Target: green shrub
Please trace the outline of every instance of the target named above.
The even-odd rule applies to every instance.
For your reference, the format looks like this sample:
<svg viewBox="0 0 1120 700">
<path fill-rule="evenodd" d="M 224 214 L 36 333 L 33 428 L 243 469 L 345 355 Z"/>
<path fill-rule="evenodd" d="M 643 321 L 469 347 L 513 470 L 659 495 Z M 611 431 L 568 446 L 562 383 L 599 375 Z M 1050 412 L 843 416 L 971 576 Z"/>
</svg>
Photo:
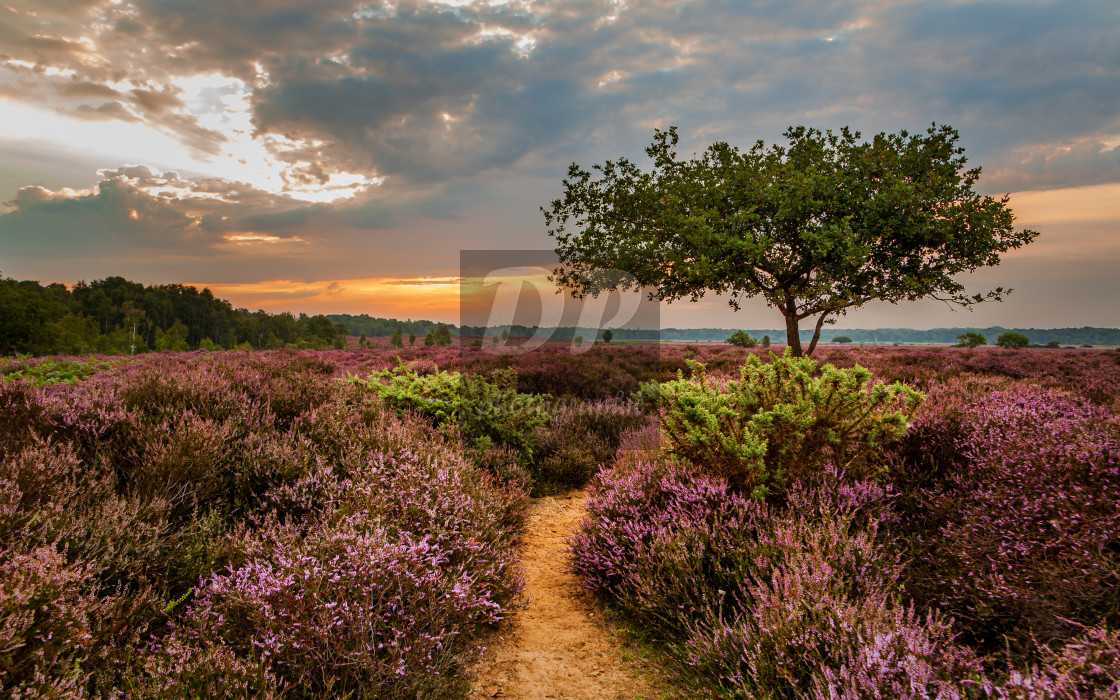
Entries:
<svg viewBox="0 0 1120 700">
<path fill-rule="evenodd" d="M 109 369 L 128 361 L 124 359 L 109 360 L 90 359 L 86 362 L 45 359 L 40 361 L 32 360 L 25 362 L 20 361 L 31 359 L 22 356 L 16 360 L 6 362 L 0 361 L 0 382 L 26 380 L 38 386 L 43 386 L 62 383 L 72 385 L 76 384 L 99 372 Z"/>
<path fill-rule="evenodd" d="M 958 342 L 953 347 L 974 348 L 986 345 L 987 341 L 985 337 L 978 333 L 969 331 L 958 336 Z"/>
<path fill-rule="evenodd" d="M 878 447 L 905 434 L 908 420 L 924 397 L 904 384 L 870 384 L 871 372 L 859 366 L 844 370 L 827 364 L 817 373 L 817 363 L 811 359 L 794 357 L 788 350 L 780 357 L 771 353 L 772 363 L 766 365 L 752 355 L 740 369 L 740 380 L 724 381 L 709 379 L 702 364 L 691 362 L 692 376 L 661 384 L 657 391 L 661 410 L 661 426 L 668 451 L 727 479 L 733 487 L 758 497 L 778 489 L 805 473 L 817 471 L 829 462 L 859 478 L 875 478 L 881 468 L 871 460 Z"/>
<path fill-rule="evenodd" d="M 755 339 L 750 337 L 745 331 L 739 330 L 732 334 L 725 342 L 735 346 L 747 348 L 752 348 L 756 347 L 758 341 Z"/>
<path fill-rule="evenodd" d="M 496 445 L 505 446 L 513 450 L 522 466 L 531 463 L 536 445 L 535 431 L 549 421 L 550 415 L 545 406 L 548 396 L 523 394 L 517 391 L 517 376 L 515 370 L 494 370 L 488 379 L 482 376 L 443 371 L 420 373 L 411 365 L 401 365 L 372 373 L 365 379 L 353 377 L 349 380 L 363 384 L 374 391 L 389 405 L 398 410 L 415 412 L 427 418 L 442 429 L 458 432 L 469 448 L 485 451 Z"/>
<path fill-rule="evenodd" d="M 832 339 L 832 342 L 838 344 L 849 344 L 853 342 L 851 337 L 840 335 L 842 336 L 837 336 Z"/>
<path fill-rule="evenodd" d="M 1021 349 L 1027 347 L 1030 342 L 1028 337 L 1020 333 L 1014 332 L 1007 332 L 998 336 L 996 344 L 1001 347 L 1009 349 Z"/>
</svg>

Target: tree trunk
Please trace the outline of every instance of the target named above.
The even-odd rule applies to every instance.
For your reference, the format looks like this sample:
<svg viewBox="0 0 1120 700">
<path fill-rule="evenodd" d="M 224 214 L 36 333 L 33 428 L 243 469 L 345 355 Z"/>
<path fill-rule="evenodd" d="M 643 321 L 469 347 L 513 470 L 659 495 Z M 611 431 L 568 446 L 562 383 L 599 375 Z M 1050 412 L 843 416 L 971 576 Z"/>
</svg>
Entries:
<svg viewBox="0 0 1120 700">
<path fill-rule="evenodd" d="M 811 356 L 817 345 L 821 332 L 822 327 L 825 322 L 829 312 L 824 312 L 819 317 L 815 325 L 814 334 L 805 356 Z"/>
<path fill-rule="evenodd" d="M 803 354 L 799 333 L 799 327 L 796 315 L 796 304 L 790 299 L 786 304 L 786 308 L 782 310 L 786 323 L 787 341 L 787 345 L 795 357 L 801 357 Z"/>
</svg>

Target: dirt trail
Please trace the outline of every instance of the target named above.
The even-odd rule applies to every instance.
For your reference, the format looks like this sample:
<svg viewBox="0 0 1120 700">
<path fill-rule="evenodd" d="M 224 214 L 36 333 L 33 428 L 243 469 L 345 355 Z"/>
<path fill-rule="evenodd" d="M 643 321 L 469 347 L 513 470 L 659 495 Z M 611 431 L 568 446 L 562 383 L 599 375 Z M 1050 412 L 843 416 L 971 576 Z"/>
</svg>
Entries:
<svg viewBox="0 0 1120 700">
<path fill-rule="evenodd" d="M 526 592 L 530 599 L 528 607 L 515 613 L 490 640 L 489 648 L 480 666 L 472 694 L 473 698 L 529 699 L 546 698 L 559 700 L 656 698 L 661 694 L 641 677 L 642 661 L 632 657 L 625 659 L 618 639 L 614 638 L 603 623 L 602 610 L 582 588 L 578 579 L 566 571 L 566 547 L 563 540 L 582 518 L 585 493 L 581 491 L 562 496 L 537 499 L 531 509 L 528 529 L 522 545 Z"/>
</svg>

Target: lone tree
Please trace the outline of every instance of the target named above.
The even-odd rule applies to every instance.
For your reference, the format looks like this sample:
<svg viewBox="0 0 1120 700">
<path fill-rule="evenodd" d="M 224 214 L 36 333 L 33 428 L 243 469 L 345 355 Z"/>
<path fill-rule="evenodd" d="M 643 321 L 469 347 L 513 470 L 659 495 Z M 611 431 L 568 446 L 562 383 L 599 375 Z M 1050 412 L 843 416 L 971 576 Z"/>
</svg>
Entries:
<svg viewBox="0 0 1120 700">
<path fill-rule="evenodd" d="M 999 335 L 996 344 L 1001 347 L 1009 349 L 1021 349 L 1027 347 L 1030 342 L 1028 337 L 1018 332 L 1010 331 Z"/>
<path fill-rule="evenodd" d="M 738 330 L 729 337 L 725 342 L 732 345 L 745 348 L 756 348 L 757 340 L 752 338 L 744 331 Z"/>
<path fill-rule="evenodd" d="M 760 296 L 784 315 L 788 345 L 796 356 L 803 354 L 798 322 L 814 318 L 814 332 L 806 354 L 814 352 L 823 325 L 875 299 L 892 303 L 930 298 L 965 307 L 987 300 L 1001 300 L 1004 289 L 969 295 L 953 275 L 1000 263 L 999 254 L 1029 243 L 1039 234 L 1032 230 L 1015 230 L 1007 196 L 997 199 L 974 192 L 981 169 L 968 169 L 954 128 L 934 124 L 922 135 L 880 133 L 867 143 L 845 126 L 839 134 L 798 126 L 785 131 L 789 146 L 757 144 L 745 152 L 720 141 L 689 161 L 677 158 L 677 129 L 656 130 L 648 153 L 654 167 L 647 173 L 626 158 L 593 166 L 596 176 L 573 162 L 564 181 L 565 194 L 542 210 L 560 262 L 553 278 L 578 298 L 615 288 L 650 287 L 652 300 L 700 299 L 708 291 L 729 295 L 729 305 L 738 310 L 743 299 Z"/>
<path fill-rule="evenodd" d="M 968 348 L 973 348 L 986 345 L 987 341 L 985 336 L 976 332 L 968 331 L 958 336 L 958 342 L 953 347 Z"/>
</svg>

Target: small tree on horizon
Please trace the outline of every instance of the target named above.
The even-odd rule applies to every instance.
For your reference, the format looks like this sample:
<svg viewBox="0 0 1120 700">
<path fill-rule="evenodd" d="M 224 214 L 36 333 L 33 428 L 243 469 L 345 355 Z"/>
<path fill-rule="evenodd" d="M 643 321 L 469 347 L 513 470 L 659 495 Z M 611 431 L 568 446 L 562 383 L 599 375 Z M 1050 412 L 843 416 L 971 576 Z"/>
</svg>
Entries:
<svg viewBox="0 0 1120 700">
<path fill-rule="evenodd" d="M 982 346 L 988 344 L 985 336 L 975 332 L 969 331 L 958 336 L 958 342 L 953 347 L 968 348 L 973 348 Z"/>
<path fill-rule="evenodd" d="M 760 296 L 785 317 L 788 347 L 795 356 L 814 352 L 823 325 L 872 301 L 900 302 L 931 298 L 962 307 L 1002 298 L 1010 289 L 968 294 L 955 275 L 998 264 L 1002 253 L 1033 241 L 1038 232 L 1014 229 L 1008 197 L 997 199 L 975 192 L 981 169 L 967 169 L 956 129 L 935 123 L 924 134 L 880 133 L 867 143 L 847 127 L 837 133 L 798 126 L 784 132 L 789 145 L 767 147 L 761 140 L 746 152 L 720 141 L 700 155 L 687 160 L 677 157 L 677 127 L 656 131 L 646 152 L 654 164 L 647 173 L 625 158 L 593 166 L 594 175 L 573 162 L 563 183 L 564 194 L 541 209 L 560 262 L 552 278 L 578 298 L 614 289 L 650 288 L 655 301 L 699 300 L 707 292 L 725 294 L 735 310 L 747 298 Z M 798 323 L 813 319 L 814 331 L 808 349 L 803 352 Z"/>
<path fill-rule="evenodd" d="M 757 344 L 757 340 L 750 337 L 745 331 L 739 330 L 728 337 L 725 342 L 734 346 L 746 348 L 754 348 Z"/>
<path fill-rule="evenodd" d="M 1021 349 L 1027 347 L 1030 343 L 1029 338 L 1021 333 L 1011 331 L 1001 334 L 997 339 L 996 345 L 1009 349 Z"/>
<path fill-rule="evenodd" d="M 440 323 L 433 332 L 433 340 L 436 345 L 442 347 L 450 346 L 451 342 L 451 339 L 449 327 L 445 324 Z"/>
<path fill-rule="evenodd" d="M 602 338 L 604 342 L 608 344 L 612 341 L 613 337 L 613 332 L 609 329 L 605 329 L 602 333 Z"/>
</svg>

